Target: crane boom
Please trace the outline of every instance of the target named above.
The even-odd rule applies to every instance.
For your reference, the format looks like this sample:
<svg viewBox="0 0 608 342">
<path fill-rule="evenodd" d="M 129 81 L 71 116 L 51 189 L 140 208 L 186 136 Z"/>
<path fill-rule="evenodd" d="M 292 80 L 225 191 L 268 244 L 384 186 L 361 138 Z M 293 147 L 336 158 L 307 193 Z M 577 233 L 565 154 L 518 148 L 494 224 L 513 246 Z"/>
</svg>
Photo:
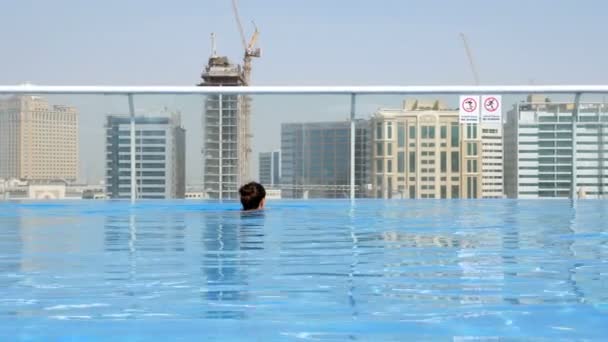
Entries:
<svg viewBox="0 0 608 342">
<path fill-rule="evenodd" d="M 463 42 L 463 43 L 467 56 L 474 79 L 475 83 L 475 85 L 479 85 L 480 84 L 478 74 L 476 68 L 469 45 L 467 41 L 467 39 L 464 33 L 460 33 L 460 36 Z"/>
<path fill-rule="evenodd" d="M 232 5 L 233 11 L 235 18 L 239 31 L 244 49 L 247 49 L 247 44 L 245 35 L 243 27 L 241 22 L 239 13 L 238 8 L 237 0 L 232 0 Z"/>
<path fill-rule="evenodd" d="M 261 56 L 261 49 L 256 47 L 257 41 L 259 36 L 259 32 L 255 23 L 253 23 L 255 30 L 253 34 L 248 43 L 246 38 L 244 29 L 241 22 L 239 13 L 237 0 L 232 0 L 232 5 L 233 11 L 238 28 L 241 38 L 244 50 L 243 71 L 243 77 L 245 85 L 249 85 L 251 78 L 252 62 L 252 58 L 257 58 Z"/>
</svg>

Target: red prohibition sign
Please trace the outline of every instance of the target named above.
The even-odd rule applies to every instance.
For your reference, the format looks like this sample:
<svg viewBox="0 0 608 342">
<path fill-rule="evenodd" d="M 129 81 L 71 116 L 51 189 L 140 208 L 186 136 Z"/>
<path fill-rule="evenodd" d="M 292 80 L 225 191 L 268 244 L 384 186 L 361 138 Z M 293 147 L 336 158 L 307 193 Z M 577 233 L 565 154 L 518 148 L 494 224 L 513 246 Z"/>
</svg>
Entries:
<svg viewBox="0 0 608 342">
<path fill-rule="evenodd" d="M 469 113 L 475 111 L 477 108 L 477 101 L 474 99 L 469 97 L 464 99 L 461 105 L 464 110 Z"/>
<path fill-rule="evenodd" d="M 494 97 L 489 97 L 484 100 L 484 108 L 489 112 L 494 112 L 498 109 L 499 105 L 498 100 Z"/>
</svg>

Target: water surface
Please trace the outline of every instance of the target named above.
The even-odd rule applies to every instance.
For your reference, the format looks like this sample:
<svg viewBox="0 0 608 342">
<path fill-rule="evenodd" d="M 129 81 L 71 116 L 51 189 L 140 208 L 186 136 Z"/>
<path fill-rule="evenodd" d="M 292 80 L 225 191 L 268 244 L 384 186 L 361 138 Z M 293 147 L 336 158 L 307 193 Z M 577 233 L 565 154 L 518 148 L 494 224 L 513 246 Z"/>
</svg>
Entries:
<svg viewBox="0 0 608 342">
<path fill-rule="evenodd" d="M 128 203 L 104 201 L 0 203 L 0 341 L 58 340 L 116 340 L 139 341 L 162 340 L 393 340 L 438 339 L 470 340 L 476 338 L 606 339 L 608 332 L 608 201 L 579 201 L 574 207 L 569 201 L 463 200 L 380 201 L 315 201 L 269 201 L 268 210 L 253 214 L 241 214 L 236 203 L 170 202 L 143 202 L 133 206 Z"/>
</svg>

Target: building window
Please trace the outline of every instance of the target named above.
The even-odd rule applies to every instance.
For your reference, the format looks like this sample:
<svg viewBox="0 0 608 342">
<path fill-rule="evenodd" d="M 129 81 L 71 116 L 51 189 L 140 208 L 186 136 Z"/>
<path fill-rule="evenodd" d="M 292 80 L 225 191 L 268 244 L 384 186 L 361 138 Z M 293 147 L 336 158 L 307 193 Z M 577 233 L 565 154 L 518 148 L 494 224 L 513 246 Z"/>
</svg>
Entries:
<svg viewBox="0 0 608 342">
<path fill-rule="evenodd" d="M 392 160 L 387 160 L 387 173 L 392 173 Z"/>
<path fill-rule="evenodd" d="M 414 173 L 416 170 L 416 153 L 414 152 L 409 152 L 409 172 L 410 172 Z"/>
<path fill-rule="evenodd" d="M 452 185 L 451 190 L 451 198 L 459 198 L 459 186 L 457 185 Z"/>
<path fill-rule="evenodd" d="M 410 126 L 409 129 L 409 138 L 412 139 L 416 139 L 416 126 Z"/>
<path fill-rule="evenodd" d="M 472 142 L 474 143 L 469 142 L 468 144 L 467 142 L 467 155 L 470 156 L 477 156 L 477 143 Z"/>
<path fill-rule="evenodd" d="M 405 132 L 405 123 L 398 123 L 398 147 L 405 147 L 405 139 L 406 141 Z"/>
<path fill-rule="evenodd" d="M 405 152 L 398 152 L 397 156 L 398 168 L 398 172 L 401 173 L 405 172 Z"/>
<path fill-rule="evenodd" d="M 383 159 L 377 159 L 376 162 L 376 172 L 381 173 L 383 172 Z"/>
<path fill-rule="evenodd" d="M 447 172 L 447 152 L 443 151 L 440 155 L 440 172 L 444 173 Z"/>
<path fill-rule="evenodd" d="M 421 129 L 421 138 L 424 139 L 434 139 L 435 137 L 435 127 L 433 126 L 422 126 Z"/>
<path fill-rule="evenodd" d="M 451 147 L 458 147 L 459 145 L 459 128 L 458 124 L 454 123 L 451 127 Z"/>
<path fill-rule="evenodd" d="M 467 160 L 467 172 L 472 173 L 476 173 L 477 171 L 477 160 Z"/>
<path fill-rule="evenodd" d="M 380 142 L 376 143 L 376 155 L 379 156 L 383 156 L 383 147 L 384 143 Z"/>
<path fill-rule="evenodd" d="M 387 143 L 387 156 L 392 156 L 392 143 Z"/>
<path fill-rule="evenodd" d="M 447 126 L 443 125 L 445 126 L 441 126 L 440 131 L 440 138 L 443 139 L 447 139 Z"/>
<path fill-rule="evenodd" d="M 468 124 L 467 127 L 467 138 L 470 139 L 477 139 L 477 124 Z"/>
<path fill-rule="evenodd" d="M 386 126 L 387 134 L 386 132 L 387 139 L 392 140 L 392 135 L 393 137 L 392 130 L 393 132 L 392 126 L 393 128 L 392 122 L 387 122 Z"/>
<path fill-rule="evenodd" d="M 451 172 L 459 172 L 459 153 L 455 151 L 451 152 Z"/>
<path fill-rule="evenodd" d="M 379 121 L 376 125 L 376 138 L 377 140 L 381 140 L 382 138 L 382 123 L 380 122 Z"/>
<path fill-rule="evenodd" d="M 409 188 L 409 198 L 414 199 L 412 198 L 416 198 L 416 190 L 414 185 L 410 185 Z"/>
<path fill-rule="evenodd" d="M 477 177 L 467 177 L 467 197 L 470 198 L 477 198 Z"/>
<path fill-rule="evenodd" d="M 443 199 L 447 198 L 447 187 L 445 185 L 441 185 L 440 190 L 440 198 Z"/>
</svg>

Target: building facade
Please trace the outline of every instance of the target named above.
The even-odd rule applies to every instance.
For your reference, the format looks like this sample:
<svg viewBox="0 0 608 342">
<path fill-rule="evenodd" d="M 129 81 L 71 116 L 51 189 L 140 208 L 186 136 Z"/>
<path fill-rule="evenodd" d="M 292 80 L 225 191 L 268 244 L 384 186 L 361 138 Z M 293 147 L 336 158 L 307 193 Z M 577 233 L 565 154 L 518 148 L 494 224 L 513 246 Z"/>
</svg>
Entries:
<svg viewBox="0 0 608 342">
<path fill-rule="evenodd" d="M 451 110 L 439 101 L 426 102 L 416 100 L 405 101 L 402 109 L 380 109 L 372 116 L 372 192 L 374 198 L 468 198 L 499 197 L 494 183 L 502 183 L 502 179 L 491 182 L 483 183 L 484 162 L 490 164 L 488 157 L 484 158 L 484 142 L 490 158 L 501 157 L 497 141 L 502 141 L 497 137 L 500 131 L 488 131 L 484 133 L 478 124 L 460 124 L 458 110 Z M 493 164 L 491 169 L 493 177 L 502 177 L 501 172 L 496 172 Z"/>
<path fill-rule="evenodd" d="M 50 105 L 46 99 L 34 96 L 15 96 L 4 100 L 0 100 L 0 178 L 8 179 L 13 178 L 25 180 L 58 180 L 72 182 L 78 178 L 78 114 L 76 108 L 63 105 Z"/>
<path fill-rule="evenodd" d="M 497 125 L 485 124 L 481 124 L 482 150 L 482 198 L 504 198 L 504 180 L 503 176 L 504 170 L 504 152 L 503 129 L 502 123 Z"/>
<path fill-rule="evenodd" d="M 289 123 L 283 124 L 281 128 L 281 185 L 283 198 L 344 198 L 349 196 L 350 190 L 350 121 L 337 122 Z M 357 197 L 366 197 L 369 180 L 369 121 L 359 119 L 356 123 L 355 134 L 355 180 Z"/>
<path fill-rule="evenodd" d="M 505 184 L 507 196 L 511 198 L 560 198 L 569 197 L 572 193 L 575 197 L 596 198 L 606 198 L 608 178 L 608 151 L 606 134 L 608 133 L 608 107 L 601 103 L 581 103 L 577 114 L 574 103 L 553 103 L 543 96 L 529 96 L 527 102 L 516 104 L 508 114 L 505 126 Z"/>
<path fill-rule="evenodd" d="M 136 140 L 136 178 L 137 186 L 136 190 L 137 198 L 150 199 L 185 198 L 185 131 L 181 126 L 179 115 L 174 114 L 170 116 L 156 117 L 149 117 L 139 116 L 135 118 Z M 107 116 L 106 121 L 106 191 L 108 198 L 119 199 L 131 198 L 131 160 L 130 118 L 126 116 Z"/>
<path fill-rule="evenodd" d="M 251 135 L 250 128 L 250 98 L 242 95 L 216 94 L 206 95 L 205 110 L 203 117 L 205 140 L 203 150 L 204 190 L 211 199 L 238 199 L 238 187 L 250 179 L 249 173 L 251 149 L 250 144 Z M 231 64 L 227 57 L 212 56 L 202 75 L 203 81 L 199 86 L 245 86 L 245 81 L 241 66 Z"/>
<path fill-rule="evenodd" d="M 272 152 L 263 152 L 259 153 L 259 182 L 266 186 L 273 187 L 279 185 L 280 181 L 281 173 L 281 151 L 274 151 Z"/>
</svg>

